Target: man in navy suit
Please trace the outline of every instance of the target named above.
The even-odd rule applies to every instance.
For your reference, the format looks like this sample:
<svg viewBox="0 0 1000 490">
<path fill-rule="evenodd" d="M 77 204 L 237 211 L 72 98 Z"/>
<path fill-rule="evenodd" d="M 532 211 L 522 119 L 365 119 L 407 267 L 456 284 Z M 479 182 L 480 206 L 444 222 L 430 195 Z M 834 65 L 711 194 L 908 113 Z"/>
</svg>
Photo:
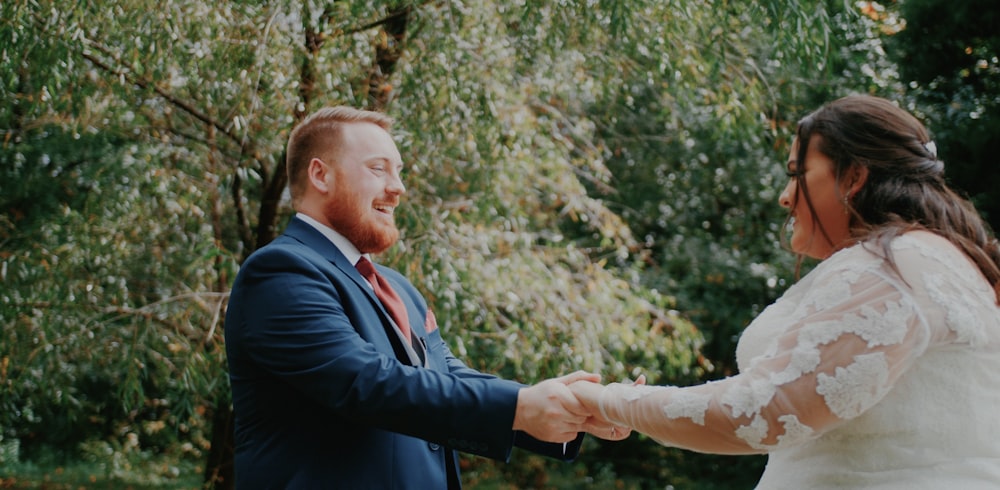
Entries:
<svg viewBox="0 0 1000 490">
<path fill-rule="evenodd" d="M 376 265 L 380 278 L 357 269 L 398 240 L 393 214 L 405 190 L 400 178 L 402 160 L 389 132 L 391 119 L 379 113 L 340 107 L 322 109 L 305 119 L 290 135 L 286 157 L 292 203 L 297 212 L 282 236 L 254 253 L 243 265 L 234 283 L 226 315 L 225 334 L 236 421 L 235 473 L 239 488 L 460 489 L 456 450 L 506 461 L 514 445 L 567 461 L 576 456 L 585 430 L 612 440 L 629 436 L 626 430 L 595 425 L 566 385 L 578 380 L 599 381 L 598 375 L 578 372 L 528 387 L 469 369 L 450 352 L 423 297 L 399 272 Z M 397 299 L 381 296 L 388 289 Z M 392 308 L 401 299 L 400 312 Z"/>
</svg>

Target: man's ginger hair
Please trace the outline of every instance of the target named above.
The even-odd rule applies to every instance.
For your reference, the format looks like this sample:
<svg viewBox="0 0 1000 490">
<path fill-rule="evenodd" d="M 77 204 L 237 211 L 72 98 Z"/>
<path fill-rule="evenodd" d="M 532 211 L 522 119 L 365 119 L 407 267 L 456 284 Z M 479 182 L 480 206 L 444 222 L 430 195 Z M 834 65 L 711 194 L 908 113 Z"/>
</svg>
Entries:
<svg viewBox="0 0 1000 490">
<path fill-rule="evenodd" d="M 342 128 L 345 124 L 360 123 L 371 123 L 389 131 L 394 121 L 391 117 L 381 113 L 344 106 L 321 108 L 308 116 L 294 128 L 289 137 L 286 152 L 286 167 L 289 189 L 293 205 L 297 203 L 305 192 L 309 162 L 315 157 L 329 163 L 334 163 L 338 148 L 341 143 Z"/>
</svg>

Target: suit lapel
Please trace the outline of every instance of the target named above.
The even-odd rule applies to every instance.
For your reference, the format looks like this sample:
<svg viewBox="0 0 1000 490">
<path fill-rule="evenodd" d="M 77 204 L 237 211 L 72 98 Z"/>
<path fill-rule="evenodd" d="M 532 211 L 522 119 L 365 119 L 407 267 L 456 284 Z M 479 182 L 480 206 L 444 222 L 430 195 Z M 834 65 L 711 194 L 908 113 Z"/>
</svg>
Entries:
<svg viewBox="0 0 1000 490">
<path fill-rule="evenodd" d="M 357 286 L 366 292 L 371 298 L 375 298 L 374 293 L 366 286 L 367 282 L 341 251 L 324 235 L 312 226 L 297 218 L 293 218 L 286 229 L 284 234 L 300 242 L 321 255 L 354 281 Z"/>
<path fill-rule="evenodd" d="M 300 242 L 321 255 L 353 281 L 360 291 L 368 298 L 379 314 L 387 335 L 394 347 L 396 357 L 401 361 L 410 365 L 427 367 L 426 353 L 423 363 L 408 339 L 403 339 L 400 331 L 394 321 L 375 294 L 367 281 L 341 251 L 324 235 L 309 224 L 294 216 L 283 234 Z M 408 304 L 405 295 L 400 295 L 409 312 L 414 311 Z M 399 286 L 393 283 L 393 287 L 399 290 Z"/>
</svg>

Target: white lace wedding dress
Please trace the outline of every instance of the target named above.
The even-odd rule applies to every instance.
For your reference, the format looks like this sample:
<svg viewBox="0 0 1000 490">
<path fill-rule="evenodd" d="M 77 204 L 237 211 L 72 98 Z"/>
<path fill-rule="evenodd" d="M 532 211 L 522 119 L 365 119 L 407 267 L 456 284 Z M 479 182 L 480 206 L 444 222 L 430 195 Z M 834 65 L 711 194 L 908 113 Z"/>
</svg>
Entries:
<svg viewBox="0 0 1000 490">
<path fill-rule="evenodd" d="M 632 427 L 665 445 L 721 454 L 769 453 L 769 460 L 757 489 L 1000 489 L 1000 313 L 993 290 L 972 262 L 947 240 L 927 232 L 912 232 L 893 240 L 894 256 L 902 277 L 864 244 L 843 249 L 817 266 L 751 323 L 742 335 L 736 352 L 741 374 L 699 386 L 682 388 L 612 384 L 602 392 L 601 408 L 610 420 Z"/>
</svg>

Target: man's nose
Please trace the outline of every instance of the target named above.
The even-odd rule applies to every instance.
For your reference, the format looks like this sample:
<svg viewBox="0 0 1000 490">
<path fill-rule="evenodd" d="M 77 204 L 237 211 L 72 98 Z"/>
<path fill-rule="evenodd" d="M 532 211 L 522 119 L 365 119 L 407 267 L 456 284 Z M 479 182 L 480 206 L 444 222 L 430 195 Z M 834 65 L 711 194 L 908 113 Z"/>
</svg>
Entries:
<svg viewBox="0 0 1000 490">
<path fill-rule="evenodd" d="M 387 190 L 392 193 L 401 195 L 405 193 L 406 191 L 405 185 L 403 183 L 401 177 L 398 173 L 392 173 L 389 178 L 387 185 Z"/>
</svg>

